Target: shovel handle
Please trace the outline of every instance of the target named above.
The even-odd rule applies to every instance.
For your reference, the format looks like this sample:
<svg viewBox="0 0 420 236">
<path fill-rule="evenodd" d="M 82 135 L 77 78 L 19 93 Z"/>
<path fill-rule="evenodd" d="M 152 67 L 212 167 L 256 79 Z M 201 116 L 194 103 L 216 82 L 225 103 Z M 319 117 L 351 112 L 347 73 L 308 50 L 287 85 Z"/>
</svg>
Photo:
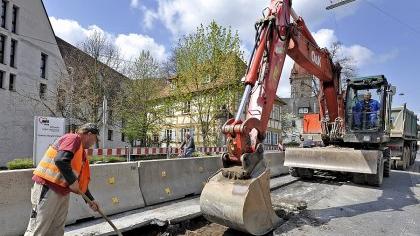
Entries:
<svg viewBox="0 0 420 236">
<path fill-rule="evenodd" d="M 119 236 L 123 236 L 119 229 L 115 226 L 111 220 L 106 216 L 98 206 L 98 210 L 97 211 L 111 226 L 117 234 Z M 79 193 L 85 201 L 89 203 L 89 204 L 93 204 L 93 203 L 84 193 L 80 191 Z"/>
</svg>

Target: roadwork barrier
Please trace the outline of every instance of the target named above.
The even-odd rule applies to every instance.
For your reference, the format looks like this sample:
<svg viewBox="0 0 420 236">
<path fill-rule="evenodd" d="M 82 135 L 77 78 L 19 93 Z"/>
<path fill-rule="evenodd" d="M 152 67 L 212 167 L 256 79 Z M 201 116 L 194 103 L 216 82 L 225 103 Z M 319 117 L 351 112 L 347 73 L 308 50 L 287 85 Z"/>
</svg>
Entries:
<svg viewBox="0 0 420 236">
<path fill-rule="evenodd" d="M 32 176 L 33 169 L 25 169 L 27 170 L 22 170 L 0 171 L 0 235 L 8 236 L 11 235 L 23 235 L 27 227 L 31 211 L 30 192 L 33 185 Z"/>
<path fill-rule="evenodd" d="M 138 168 L 140 180 L 140 186 L 146 205 L 151 205 L 176 199 L 182 198 L 186 196 L 200 194 L 208 178 L 218 171 L 222 166 L 221 158 L 219 157 L 182 158 L 161 160 L 142 161 L 138 162 Z"/>
<path fill-rule="evenodd" d="M 139 176 L 136 162 L 129 163 L 118 163 L 95 165 L 91 165 L 91 181 L 89 185 L 90 191 L 100 205 L 104 213 L 108 215 L 144 207 L 145 205 L 142 195 L 139 188 Z M 92 217 L 99 217 L 99 214 L 93 213 L 84 201 L 81 196 L 72 194 L 71 198 L 67 223 L 73 223 L 77 220 Z"/>
<path fill-rule="evenodd" d="M 288 174 L 289 170 L 289 168 L 285 166 L 284 167 L 285 153 L 283 150 L 282 152 L 278 151 L 265 151 L 264 154 L 264 162 L 265 160 L 267 166 L 270 170 L 270 177 L 274 177 L 285 174 Z"/>
</svg>

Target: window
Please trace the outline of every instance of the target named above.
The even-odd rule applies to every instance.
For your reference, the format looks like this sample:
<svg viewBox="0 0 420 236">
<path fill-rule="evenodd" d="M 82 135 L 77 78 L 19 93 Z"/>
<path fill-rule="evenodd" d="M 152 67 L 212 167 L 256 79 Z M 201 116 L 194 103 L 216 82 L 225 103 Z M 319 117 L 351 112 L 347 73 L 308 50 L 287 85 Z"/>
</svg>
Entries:
<svg viewBox="0 0 420 236">
<path fill-rule="evenodd" d="M 154 134 L 153 137 L 153 141 L 154 143 L 158 143 L 159 141 L 159 135 L 158 134 Z"/>
<path fill-rule="evenodd" d="M 301 107 L 299 108 L 298 109 L 298 113 L 301 114 L 305 114 L 309 113 L 309 107 Z"/>
<path fill-rule="evenodd" d="M 0 35 L 0 63 L 4 64 L 4 59 L 5 49 L 5 45 L 6 37 L 4 35 Z"/>
<path fill-rule="evenodd" d="M 203 80 L 203 84 L 206 84 L 211 82 L 211 76 L 210 75 L 206 75 L 206 76 Z"/>
<path fill-rule="evenodd" d="M 13 33 L 16 33 L 17 31 L 17 24 L 18 12 L 19 8 L 17 6 L 13 5 L 12 18 L 12 29 L 11 29 Z"/>
<path fill-rule="evenodd" d="M 2 28 L 6 28 L 6 21 L 7 5 L 7 1 L 3 0 L 2 1 L 1 16 L 1 26 Z"/>
<path fill-rule="evenodd" d="M 0 88 L 2 89 L 6 88 L 4 86 L 4 74 L 5 72 L 4 71 L 0 71 Z"/>
<path fill-rule="evenodd" d="M 166 107 L 166 115 L 169 116 L 174 116 L 174 110 L 171 106 L 167 106 L 169 107 Z"/>
<path fill-rule="evenodd" d="M 189 113 L 190 113 L 191 109 L 191 102 L 189 101 L 185 102 L 184 103 L 183 110 L 182 110 L 184 114 Z"/>
<path fill-rule="evenodd" d="M 113 130 L 110 130 L 109 128 L 108 133 L 108 137 L 107 137 L 109 141 L 112 141 L 113 139 Z"/>
<path fill-rule="evenodd" d="M 121 141 L 124 142 L 125 142 L 125 134 L 123 133 L 121 133 Z"/>
<path fill-rule="evenodd" d="M 277 145 L 278 143 L 278 134 L 274 132 L 272 134 L 272 145 Z"/>
<path fill-rule="evenodd" d="M 12 67 L 16 67 L 15 64 L 15 57 L 16 53 L 17 41 L 13 39 L 11 41 L 10 61 L 10 66 Z"/>
<path fill-rule="evenodd" d="M 12 91 L 16 91 L 16 86 L 15 82 L 16 84 L 16 78 L 15 80 L 16 76 L 14 74 L 10 74 L 9 77 L 9 90 Z"/>
<path fill-rule="evenodd" d="M 271 137 L 272 139 L 271 135 L 271 131 L 267 131 L 266 133 L 266 137 L 264 143 L 267 144 L 271 144 Z"/>
<path fill-rule="evenodd" d="M 41 78 L 46 78 L 46 71 L 48 55 L 47 55 L 43 53 L 41 53 L 41 63 L 40 70 Z"/>
<path fill-rule="evenodd" d="M 40 83 L 39 95 L 41 99 L 45 99 L 45 98 L 47 91 L 47 85 L 42 83 Z"/>
<path fill-rule="evenodd" d="M 280 111 L 279 107 L 275 106 L 274 106 L 271 114 L 270 117 L 271 118 L 275 120 L 280 120 Z"/>
<path fill-rule="evenodd" d="M 166 140 L 168 140 L 172 141 L 173 139 L 172 130 L 166 130 L 165 135 L 166 133 Z"/>
<path fill-rule="evenodd" d="M 182 128 L 181 131 L 181 136 L 180 137 L 181 141 L 183 141 L 185 136 L 185 133 L 189 133 L 190 131 L 190 129 L 186 128 Z"/>
</svg>

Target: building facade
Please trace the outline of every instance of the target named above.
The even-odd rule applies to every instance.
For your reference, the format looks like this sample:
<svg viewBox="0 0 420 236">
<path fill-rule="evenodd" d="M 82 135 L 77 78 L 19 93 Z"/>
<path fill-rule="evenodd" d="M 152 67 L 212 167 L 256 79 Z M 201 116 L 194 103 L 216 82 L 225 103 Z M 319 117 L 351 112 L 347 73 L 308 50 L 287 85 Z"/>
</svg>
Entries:
<svg viewBox="0 0 420 236">
<path fill-rule="evenodd" d="M 90 73 L 95 73 L 94 77 L 100 77 L 101 80 L 113 80 L 116 82 L 104 87 L 109 89 L 118 90 L 122 90 L 121 86 L 128 78 L 122 74 L 106 65 L 98 61 L 78 48 L 56 36 L 56 40 L 65 65 L 69 75 L 69 79 L 74 83 L 80 83 L 87 78 L 92 79 L 92 75 Z M 93 122 L 99 124 L 101 129 L 100 136 L 100 141 L 97 146 L 100 148 L 121 148 L 129 145 L 124 135 L 121 131 L 122 121 L 116 119 L 111 108 L 111 103 L 112 99 L 108 99 L 104 96 L 102 103 L 98 110 L 99 117 L 95 117 Z M 85 122 L 72 117 L 71 110 L 67 117 L 68 124 L 75 127 Z M 67 101 L 67 103 L 71 103 L 73 101 Z M 104 111 L 106 115 L 104 116 Z"/>
<path fill-rule="evenodd" d="M 310 74 L 302 67 L 295 63 L 292 69 L 290 79 L 291 93 L 290 98 L 282 98 L 286 105 L 283 106 L 283 112 L 288 113 L 292 116 L 292 121 L 293 130 L 284 137 L 284 143 L 293 142 L 300 142 L 299 136 L 303 131 L 303 118 L 305 114 L 314 113 L 319 113 L 319 105 L 317 96 L 319 91 L 318 80 L 314 76 Z"/>
<path fill-rule="evenodd" d="M 41 0 L 1 0 L 0 33 L 0 166 L 4 166 L 9 161 L 16 158 L 32 158 L 34 127 L 34 116 L 52 116 L 51 111 L 42 103 L 49 104 L 50 91 L 55 90 L 56 81 L 62 71 L 63 63 L 47 13 Z M 53 107 L 53 103 L 48 106 Z"/>
<path fill-rule="evenodd" d="M 158 137 L 162 140 L 169 139 L 169 142 L 162 141 L 161 144 L 164 148 L 168 145 L 172 147 L 179 147 L 183 140 L 185 132 L 188 132 L 192 135 L 196 146 L 200 147 L 204 146 L 200 123 L 194 117 L 194 113 L 197 109 L 192 105 L 187 103 L 180 106 L 175 106 L 182 109 L 172 109 L 167 116 L 167 123 L 172 125 L 163 129 Z M 264 143 L 267 146 L 277 146 L 281 136 L 281 113 L 282 107 L 287 104 L 281 99 L 277 97 L 273 105 L 273 108 L 271 113 Z M 210 129 L 211 129 L 215 141 L 210 144 L 210 146 L 216 146 L 220 147 L 226 144 L 225 134 L 224 136 L 221 132 L 221 127 L 225 122 L 236 114 L 236 110 L 230 112 L 226 110 L 217 115 L 216 120 Z M 241 119 L 244 119 L 244 114 Z"/>
</svg>

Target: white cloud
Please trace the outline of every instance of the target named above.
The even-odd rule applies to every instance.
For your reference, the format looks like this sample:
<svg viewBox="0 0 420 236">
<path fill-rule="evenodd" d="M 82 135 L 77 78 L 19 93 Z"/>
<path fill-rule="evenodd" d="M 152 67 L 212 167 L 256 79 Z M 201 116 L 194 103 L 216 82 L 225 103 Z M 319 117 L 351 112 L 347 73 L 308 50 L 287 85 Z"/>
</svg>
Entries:
<svg viewBox="0 0 420 236">
<path fill-rule="evenodd" d="M 130 5 L 132 8 L 136 8 L 139 7 L 139 0 L 131 0 Z"/>
<path fill-rule="evenodd" d="M 181 35 L 193 32 L 201 23 L 207 25 L 210 21 L 214 20 L 218 23 L 225 26 L 231 26 L 233 30 L 237 30 L 241 39 L 248 47 L 252 46 L 254 39 L 254 22 L 262 17 L 261 11 L 269 5 L 270 1 L 266 0 L 251 1 L 247 0 L 232 0 L 228 1 L 224 0 L 157 0 L 157 9 L 142 9 L 144 18 L 142 19 L 149 30 L 155 21 L 160 21 L 172 34 L 175 40 Z M 293 7 L 297 13 L 303 17 L 310 28 L 318 25 L 324 21 L 333 14 L 340 18 L 353 14 L 358 7 L 359 3 L 352 3 L 330 12 L 326 11 L 325 8 L 328 2 L 324 0 L 300 0 L 298 1 L 293 1 Z"/>
<path fill-rule="evenodd" d="M 161 61 L 167 58 L 165 47 L 156 43 L 153 38 L 143 35 L 131 33 L 127 35 L 125 34 L 119 34 L 116 38 L 115 43 L 125 57 L 133 59 L 139 55 L 142 50 L 147 50 L 157 59 Z"/>
<path fill-rule="evenodd" d="M 68 19 L 61 19 L 53 17 L 49 17 L 56 35 L 74 45 L 76 45 L 84 40 L 93 33 L 98 31 L 105 35 L 107 38 L 117 46 L 126 60 L 131 60 L 138 56 L 142 50 L 148 50 L 157 59 L 162 61 L 167 58 L 167 53 L 164 46 L 159 44 L 152 38 L 146 35 L 136 34 L 132 33 L 128 34 L 120 34 L 116 36 L 104 30 L 96 25 L 92 25 L 85 28 L 78 23 L 77 21 Z"/>
</svg>

